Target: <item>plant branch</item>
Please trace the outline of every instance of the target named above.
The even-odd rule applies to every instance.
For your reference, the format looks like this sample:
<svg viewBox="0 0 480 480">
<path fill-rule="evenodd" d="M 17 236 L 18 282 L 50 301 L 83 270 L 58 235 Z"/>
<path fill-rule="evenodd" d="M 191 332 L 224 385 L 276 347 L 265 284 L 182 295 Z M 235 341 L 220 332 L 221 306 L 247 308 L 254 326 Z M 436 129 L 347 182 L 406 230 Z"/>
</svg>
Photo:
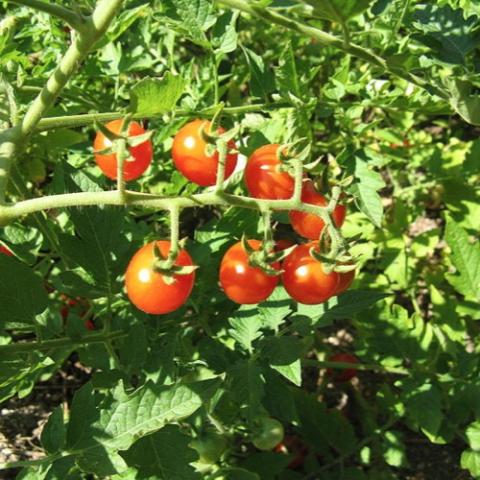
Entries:
<svg viewBox="0 0 480 480">
<path fill-rule="evenodd" d="M 38 11 L 46 13 L 59 19 L 65 22 L 77 31 L 81 31 L 85 27 L 86 19 L 80 14 L 68 8 L 55 4 L 40 0 L 7 0 L 7 3 L 12 3 L 21 6 L 26 6 Z"/>
<path fill-rule="evenodd" d="M 368 364 L 360 363 L 356 364 L 341 362 L 323 361 L 310 359 L 302 360 L 302 365 L 307 366 L 312 366 L 320 368 L 348 369 L 352 369 L 364 371 L 375 371 L 394 374 L 401 375 L 409 375 L 412 373 L 410 371 L 404 368 L 396 367 L 386 367 L 381 365 L 375 364 Z"/>
<path fill-rule="evenodd" d="M 236 9 L 262 19 L 268 22 L 283 26 L 289 29 L 310 37 L 316 39 L 318 43 L 324 46 L 331 46 L 339 49 L 347 53 L 362 59 L 371 64 L 376 66 L 393 75 L 404 79 L 426 90 L 431 94 L 439 96 L 441 98 L 448 100 L 449 96 L 448 93 L 433 85 L 429 82 L 403 69 L 390 67 L 385 59 L 370 50 L 353 43 L 344 41 L 343 39 L 319 29 L 285 16 L 272 10 L 254 5 L 245 0 L 215 0 L 219 4 Z"/>
</svg>

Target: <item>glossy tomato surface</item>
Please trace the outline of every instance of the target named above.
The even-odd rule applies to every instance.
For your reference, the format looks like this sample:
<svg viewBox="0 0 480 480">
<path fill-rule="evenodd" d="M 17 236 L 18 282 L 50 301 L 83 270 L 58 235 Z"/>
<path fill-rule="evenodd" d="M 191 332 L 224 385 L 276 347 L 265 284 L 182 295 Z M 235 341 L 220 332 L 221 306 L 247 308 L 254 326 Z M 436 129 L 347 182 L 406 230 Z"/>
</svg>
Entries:
<svg viewBox="0 0 480 480">
<path fill-rule="evenodd" d="M 266 451 L 274 449 L 284 438 L 284 427 L 278 420 L 266 417 L 261 419 L 257 423 L 252 440 L 252 442 L 257 449 Z"/>
<path fill-rule="evenodd" d="M 0 244 L 0 253 L 4 254 L 8 256 L 13 256 L 13 253 L 6 247 Z"/>
<path fill-rule="evenodd" d="M 198 119 L 188 123 L 181 128 L 175 136 L 172 147 L 172 156 L 175 166 L 188 180 L 201 186 L 210 186 L 215 185 L 219 159 L 219 154 L 215 150 L 211 156 L 207 151 L 207 143 L 202 136 L 202 128 L 207 133 L 210 128 L 211 122 L 204 120 Z M 237 153 L 228 153 L 225 165 L 225 180 L 230 177 L 235 169 L 237 161 Z M 236 148 L 234 141 L 230 141 L 228 145 L 230 151 Z M 223 133 L 225 129 L 218 127 L 218 133 Z"/>
<path fill-rule="evenodd" d="M 348 272 L 339 272 L 339 282 L 336 293 L 334 294 L 338 295 L 346 291 L 351 285 L 352 284 L 355 277 L 355 270 L 352 270 Z"/>
<path fill-rule="evenodd" d="M 163 314 L 171 312 L 182 306 L 187 300 L 192 290 L 195 279 L 195 272 L 183 275 L 174 274 L 174 282 L 170 284 L 166 283 L 162 274 L 155 271 L 153 267 L 156 260 L 154 253 L 154 242 L 151 242 L 138 250 L 132 258 L 126 270 L 125 282 L 128 298 L 138 309 L 150 314 Z M 180 250 L 175 264 L 181 266 L 189 266 L 193 265 L 192 259 L 185 250 Z M 162 240 L 156 242 L 162 255 L 167 257 L 170 247 L 170 241 Z"/>
<path fill-rule="evenodd" d="M 246 186 L 249 193 L 252 197 L 262 199 L 287 199 L 291 198 L 294 192 L 294 179 L 288 172 L 281 171 L 282 163 L 279 157 L 279 148 L 282 146 L 278 144 L 269 144 L 261 147 L 254 151 L 248 160 L 245 170 L 244 177 Z"/>
<path fill-rule="evenodd" d="M 233 301 L 240 304 L 254 304 L 259 303 L 267 299 L 271 294 L 279 281 L 279 275 L 269 275 L 259 268 L 250 266 L 247 253 L 244 249 L 240 241 L 229 248 L 222 259 L 220 267 L 220 283 L 226 295 Z M 257 250 L 261 247 L 261 242 L 257 240 L 248 240 L 249 244 L 253 249 Z M 276 269 L 280 270 L 280 264 L 276 261 L 272 266 Z"/>
<path fill-rule="evenodd" d="M 346 382 L 350 380 L 355 377 L 357 373 L 357 369 L 353 368 L 339 369 L 327 368 L 327 375 L 335 381 L 340 382 Z M 336 353 L 329 357 L 328 360 L 333 362 L 346 363 L 358 364 L 359 362 L 358 358 L 354 355 L 349 353 Z"/>
<path fill-rule="evenodd" d="M 311 240 L 318 240 L 325 225 L 322 219 L 314 214 L 294 210 L 289 213 L 290 221 L 294 230 L 300 235 Z M 301 198 L 302 202 L 319 206 L 324 207 L 328 205 L 327 199 L 315 189 L 314 183 L 310 180 L 306 180 L 303 185 Z M 341 227 L 344 222 L 346 214 L 346 209 L 344 205 L 337 204 L 332 216 L 336 226 Z"/>
<path fill-rule="evenodd" d="M 152 141 L 148 140 L 138 145 L 128 149 L 133 160 L 126 160 L 124 163 L 124 177 L 126 181 L 134 180 L 140 177 L 144 173 L 151 163 L 153 155 Z M 113 180 L 117 179 L 117 157 L 115 153 L 105 154 L 95 153 L 95 158 L 96 162 L 104 174 L 109 178 Z M 94 142 L 94 151 L 98 152 L 106 149 L 112 147 L 112 143 L 103 133 L 99 131 L 96 136 Z M 145 133 L 143 127 L 137 122 L 134 121 L 129 124 L 128 136 L 137 136 Z M 119 134 L 123 120 L 119 119 L 110 122 L 105 125 L 111 132 Z"/>
<path fill-rule="evenodd" d="M 286 258 L 283 262 L 283 269 L 282 280 L 286 290 L 291 297 L 298 302 L 306 304 L 318 304 L 326 301 L 336 292 L 339 282 L 339 274 L 335 272 L 325 273 L 322 263 L 311 256 L 309 251 L 313 247 L 318 249 L 318 245 L 314 242 L 298 245 Z"/>
</svg>

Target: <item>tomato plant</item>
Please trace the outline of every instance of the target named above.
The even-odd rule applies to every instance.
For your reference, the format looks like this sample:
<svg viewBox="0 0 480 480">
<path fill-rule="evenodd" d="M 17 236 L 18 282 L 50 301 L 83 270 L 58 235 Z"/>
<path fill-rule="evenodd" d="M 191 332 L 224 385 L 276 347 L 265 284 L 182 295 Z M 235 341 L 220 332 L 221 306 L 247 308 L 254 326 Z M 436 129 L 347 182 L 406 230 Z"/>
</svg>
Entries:
<svg viewBox="0 0 480 480">
<path fill-rule="evenodd" d="M 222 435 L 211 432 L 204 434 L 202 434 L 193 440 L 190 445 L 196 450 L 199 456 L 199 462 L 205 464 L 213 464 L 218 462 L 227 449 L 228 443 L 227 439 Z"/>
<path fill-rule="evenodd" d="M 6 246 L 2 245 L 0 245 L 0 253 L 1 253 L 8 256 L 13 256 L 13 254 Z"/>
<path fill-rule="evenodd" d="M 222 258 L 219 274 L 220 283 L 226 295 L 232 300 L 237 303 L 244 304 L 254 304 L 259 303 L 267 299 L 273 291 L 279 280 L 279 276 L 274 274 L 268 274 L 259 267 L 251 266 L 248 255 L 241 242 L 237 242 L 229 248 Z M 261 247 L 261 242 L 257 240 L 248 240 L 250 247 L 258 251 Z M 276 261 L 272 266 L 275 270 L 280 270 L 280 264 Z"/>
<path fill-rule="evenodd" d="M 170 241 L 162 240 L 149 243 L 139 249 L 129 262 L 125 275 L 125 287 L 130 301 L 139 309 L 150 314 L 164 314 L 169 313 L 181 307 L 187 300 L 192 290 L 195 279 L 195 272 L 185 274 L 173 274 L 173 278 L 168 280 L 169 274 L 157 271 L 155 266 L 157 259 L 154 246 L 158 248 L 163 256 L 167 257 L 170 250 Z M 192 266 L 193 262 L 190 256 L 185 250 L 181 250 L 175 262 L 176 266 Z"/>
<path fill-rule="evenodd" d="M 247 189 L 252 197 L 264 199 L 287 199 L 291 198 L 294 192 L 294 179 L 285 169 L 285 164 L 280 160 L 281 149 L 281 145 L 277 144 L 269 144 L 261 147 L 254 151 L 248 160 L 245 170 L 244 176 Z"/>
<path fill-rule="evenodd" d="M 150 165 L 153 155 L 153 148 L 150 139 L 139 144 L 128 148 L 129 155 L 124 162 L 124 177 L 126 181 L 134 180 L 140 177 Z M 102 153 L 113 148 L 113 144 L 111 140 L 105 136 L 103 132 L 99 131 L 96 135 L 93 146 L 95 155 L 95 160 L 99 167 L 106 176 L 114 181 L 117 177 L 117 155 L 115 152 L 107 153 Z M 143 127 L 137 122 L 133 121 L 128 125 L 127 135 L 133 137 L 145 134 Z M 121 119 L 110 121 L 105 126 L 108 130 L 115 134 L 120 134 L 123 122 Z"/>
<path fill-rule="evenodd" d="M 206 140 L 203 136 L 209 133 L 211 128 L 211 122 L 204 120 L 197 119 L 186 124 L 177 132 L 174 138 L 172 148 L 172 158 L 177 169 L 189 180 L 201 186 L 211 186 L 215 184 L 216 180 L 219 161 L 219 154 L 217 150 L 210 152 L 208 150 L 208 144 Z M 225 180 L 234 172 L 237 161 L 237 153 L 227 153 L 225 161 Z M 234 140 L 228 143 L 228 148 L 233 151 L 236 148 Z M 216 133 L 221 134 L 225 131 L 219 126 Z"/>
</svg>

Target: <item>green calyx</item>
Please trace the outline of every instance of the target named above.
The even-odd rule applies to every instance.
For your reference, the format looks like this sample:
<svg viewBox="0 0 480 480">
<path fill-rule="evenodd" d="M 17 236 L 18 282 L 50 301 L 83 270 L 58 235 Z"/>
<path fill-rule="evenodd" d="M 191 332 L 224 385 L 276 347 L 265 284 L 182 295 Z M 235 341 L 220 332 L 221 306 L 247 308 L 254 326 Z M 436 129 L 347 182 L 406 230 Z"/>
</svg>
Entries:
<svg viewBox="0 0 480 480">
<path fill-rule="evenodd" d="M 181 248 L 185 240 L 180 240 L 175 248 L 171 248 L 167 256 L 164 256 L 161 252 L 156 242 L 153 247 L 155 259 L 153 267 L 154 271 L 162 275 L 164 282 L 168 285 L 175 283 L 177 275 L 190 275 L 199 267 L 195 265 L 176 265 L 176 261 L 179 253 L 179 247 Z"/>
</svg>

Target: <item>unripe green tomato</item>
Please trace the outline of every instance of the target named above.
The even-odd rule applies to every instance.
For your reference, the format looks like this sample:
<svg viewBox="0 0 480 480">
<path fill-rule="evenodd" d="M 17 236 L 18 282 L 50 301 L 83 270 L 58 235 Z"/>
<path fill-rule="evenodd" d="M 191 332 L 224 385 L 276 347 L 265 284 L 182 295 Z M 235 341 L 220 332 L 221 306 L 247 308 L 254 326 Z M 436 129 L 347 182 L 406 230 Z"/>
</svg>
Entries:
<svg viewBox="0 0 480 480">
<path fill-rule="evenodd" d="M 266 451 L 271 450 L 279 444 L 284 439 L 284 429 L 282 424 L 278 421 L 272 418 L 265 417 L 258 420 L 257 424 L 253 433 L 252 442 L 257 449 Z"/>
<path fill-rule="evenodd" d="M 190 444 L 191 447 L 196 450 L 199 455 L 198 463 L 207 464 L 213 464 L 218 462 L 227 448 L 227 440 L 224 436 L 214 433 L 208 433 L 195 438 Z"/>
</svg>

